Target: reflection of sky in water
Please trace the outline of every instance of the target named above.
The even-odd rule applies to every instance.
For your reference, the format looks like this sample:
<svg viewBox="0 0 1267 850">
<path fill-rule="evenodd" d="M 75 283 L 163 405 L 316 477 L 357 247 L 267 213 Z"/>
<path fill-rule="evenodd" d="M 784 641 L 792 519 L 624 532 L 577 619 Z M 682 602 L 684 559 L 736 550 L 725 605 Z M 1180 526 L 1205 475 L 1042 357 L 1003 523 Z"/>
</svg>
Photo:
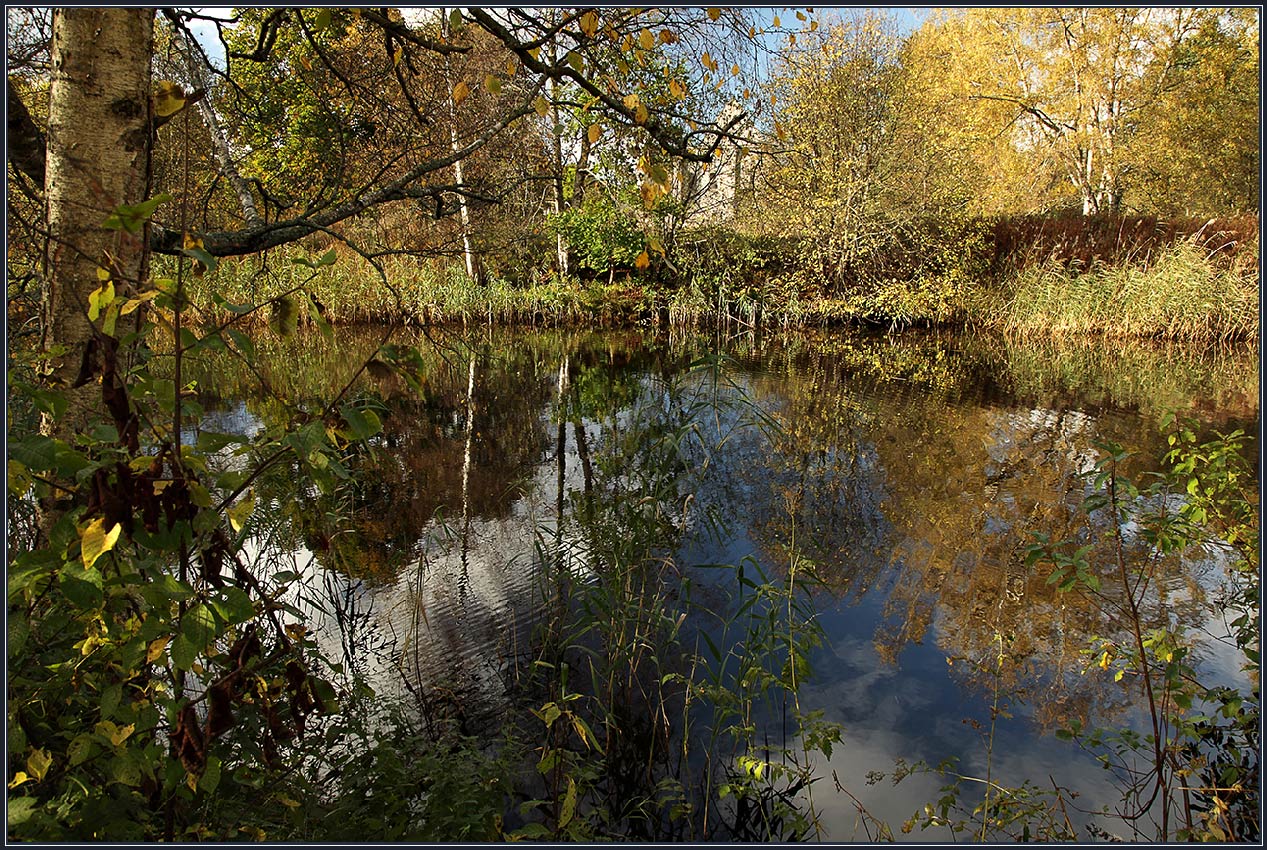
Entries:
<svg viewBox="0 0 1267 850">
<path fill-rule="evenodd" d="M 1007 575 L 1006 550 L 1028 530 L 1019 519 L 1036 498 L 1023 488 L 1043 481 L 1050 498 L 1075 505 L 1084 493 L 1079 475 L 1094 462 L 1089 440 L 1105 427 L 1138 435 L 1145 426 L 1127 413 L 1108 418 L 1023 404 L 1010 406 L 995 393 L 984 406 L 971 400 L 927 402 L 908 382 L 892 388 L 874 381 L 851 388 L 840 408 L 829 398 L 824 415 L 836 415 L 837 443 L 787 459 L 727 410 L 700 423 L 708 438 L 727 437 L 709 456 L 688 453 L 688 470 L 708 473 L 690 514 L 695 520 L 679 555 L 683 563 L 734 563 L 753 555 L 776 578 L 783 568 L 783 492 L 800 486 L 803 528 L 830 543 L 820 554 L 842 586 L 819 597 L 827 644 L 812 657 L 815 677 L 801 692 L 802 710 L 822 709 L 845 730 L 814 793 L 831 841 L 867 840 L 852 802 L 832 790 L 831 773 L 901 840 L 948 840 L 945 830 L 901 834 L 899 827 L 923 802 L 936 799 L 942 778 L 914 774 L 895 788 L 888 780 L 868 786 L 868 771 L 891 772 L 896 760 L 939 762 L 953 756 L 967 775 L 985 776 L 986 747 L 977 724 L 988 729 L 991 694 L 947 661 L 948 648 L 971 621 L 952 579 L 1000 569 L 1013 610 L 1039 604 L 1025 595 L 1027 577 Z M 461 493 L 445 493 L 445 520 L 419 529 L 419 558 L 392 581 L 373 588 L 316 568 L 300 556 L 307 577 L 294 598 L 326 609 L 315 617 L 320 638 L 335 657 L 364 653 L 356 663 L 385 695 L 405 693 L 394 665 L 403 664 L 410 682 L 466 703 L 470 721 L 492 720 L 504 707 L 511 657 L 527 648 L 533 626 L 545 611 L 535 545 L 552 546 L 557 479 L 556 428 L 547 411 L 539 411 L 546 448 L 509 512 L 500 518 L 462 517 Z M 992 771 L 996 781 L 1018 784 L 1027 777 L 1045 788 L 1050 781 L 1080 791 L 1082 807 L 1115 802 L 1117 795 L 1100 765 L 1074 745 L 1036 733 L 1036 705 L 1015 704 L 996 727 Z M 767 409 L 804 417 L 784 399 L 798 379 L 760 368 L 734 377 Z M 1236 650 L 1208 641 L 1196 653 L 1203 670 L 1218 681 L 1240 682 Z M 206 430 L 253 434 L 263 426 L 240 401 L 204 420 Z M 1040 671 L 1039 699 L 1062 682 L 1082 680 L 1076 646 L 1060 650 L 1064 672 Z M 567 490 L 584 487 L 574 430 L 569 424 L 564 457 Z M 928 495 L 947 513 L 938 522 L 901 513 L 902 500 Z M 730 590 L 726 571 L 700 571 L 701 598 L 724 598 Z M 1223 570 L 1215 558 L 1187 564 L 1199 587 L 1213 590 Z M 718 507 L 734 524 L 719 540 L 700 521 L 707 507 Z M 376 633 L 361 638 L 373 651 L 347 645 L 346 626 L 355 620 Z M 960 440 L 956 454 L 943 456 L 929 437 Z M 584 427 L 593 454 L 601 443 L 602 430 L 592 419 Z M 882 654 L 880 629 L 897 628 Z M 464 424 L 462 410 L 450 410 L 453 430 Z M 932 476 L 925 482 L 901 478 L 908 470 Z M 1189 592 L 1179 584 L 1166 589 L 1176 601 Z M 615 418 L 622 430 L 633 425 L 627 410 Z M 931 608 L 925 620 L 910 614 L 922 604 Z M 953 549 L 958 540 L 972 541 L 975 548 Z M 809 400 L 824 404 L 823 390 Z"/>
</svg>

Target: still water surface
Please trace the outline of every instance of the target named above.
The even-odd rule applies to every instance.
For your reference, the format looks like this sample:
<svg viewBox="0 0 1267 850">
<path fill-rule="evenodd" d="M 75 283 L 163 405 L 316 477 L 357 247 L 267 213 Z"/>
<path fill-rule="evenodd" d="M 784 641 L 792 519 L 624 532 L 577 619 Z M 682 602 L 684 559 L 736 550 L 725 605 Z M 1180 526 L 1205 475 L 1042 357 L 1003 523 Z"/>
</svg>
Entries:
<svg viewBox="0 0 1267 850">
<path fill-rule="evenodd" d="M 1047 571 L 1024 566 L 1024 549 L 1034 532 L 1071 537 L 1084 525 L 1079 508 L 1098 439 L 1112 439 L 1140 453 L 1134 472 L 1150 468 L 1165 445 L 1159 424 L 1168 410 L 1197 418 L 1206 429 L 1259 431 L 1258 366 L 1253 352 L 1199 353 L 1177 348 L 1035 346 L 987 337 L 826 333 L 765 336 L 674 336 L 483 330 L 434 340 L 395 333 L 393 344 L 419 346 L 425 377 L 421 400 L 394 379 L 361 375 L 350 395 L 371 401 L 384 426 L 359 464 L 357 487 L 334 502 L 320 495 L 262 491 L 257 504 L 300 529 L 285 539 L 304 581 L 295 601 L 308 607 L 327 650 L 386 696 L 413 692 L 462 717 L 472 730 L 487 729 L 509 708 L 517 671 L 543 620 L 542 553 L 575 543 L 569 514 L 578 496 L 633 470 L 604 467 L 605 449 L 638 423 L 633 410 L 689 411 L 696 429 L 678 470 L 681 527 L 669 553 L 702 599 L 728 574 L 691 565 L 749 562 L 771 576 L 783 575 L 794 552 L 813 566 L 815 608 L 828 640 L 812 657 L 813 676 L 800 690 L 800 705 L 843 725 L 844 738 L 821 768 L 814 798 L 831 841 L 868 840 L 857 805 L 894 829 L 938 794 L 939 777 L 917 774 L 898 784 L 868 774 L 892 774 L 895 763 L 957 759 L 962 773 L 1077 791 L 1076 805 L 1093 810 L 1118 799 L 1110 778 L 1093 758 L 1052 734 L 1072 719 L 1121 725 L 1138 722 L 1132 690 L 1090 666 L 1085 650 L 1108 627 L 1097 609 L 1047 586 Z M 333 344 L 314 337 L 261 345 L 256 377 L 222 364 L 202 375 L 208 430 L 255 432 L 329 400 L 382 341 L 382 334 L 344 331 Z M 1167 567 L 1151 613 L 1198 632 L 1224 633 L 1206 606 L 1222 580 L 1218 557 L 1189 556 Z M 1239 682 L 1236 655 L 1214 639 L 1201 639 L 1198 665 L 1209 678 Z M 947 833 L 915 829 L 909 839 L 939 841 Z M 989 748 L 992 709 L 1001 708 Z"/>
</svg>

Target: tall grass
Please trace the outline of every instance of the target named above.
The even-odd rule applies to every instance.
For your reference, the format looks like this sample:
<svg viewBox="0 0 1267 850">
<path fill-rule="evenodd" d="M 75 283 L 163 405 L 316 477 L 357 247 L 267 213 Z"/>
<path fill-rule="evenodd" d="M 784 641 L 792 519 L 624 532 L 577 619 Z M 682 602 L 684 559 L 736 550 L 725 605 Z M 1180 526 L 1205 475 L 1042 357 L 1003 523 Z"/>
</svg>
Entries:
<svg viewBox="0 0 1267 850">
<path fill-rule="evenodd" d="M 986 318 L 984 323 L 1020 336 L 1093 336 L 1154 338 L 1189 342 L 1256 339 L 1259 333 L 1259 294 L 1257 280 L 1257 247 L 1243 249 L 1232 262 L 1219 262 L 1192 238 L 1165 247 L 1150 264 L 1095 265 L 1080 274 L 1055 260 L 1020 270 L 1005 286 L 1012 294 L 1000 314 Z"/>
<path fill-rule="evenodd" d="M 611 325 L 631 323 L 648 310 L 647 296 L 639 285 L 586 282 L 551 275 L 523 287 L 498 278 L 484 283 L 471 280 L 460 264 L 398 258 L 384 263 L 381 273 L 359 257 L 343 257 L 333 265 L 313 270 L 303 265 L 231 260 L 222 262 L 214 273 L 190 282 L 189 294 L 197 307 L 222 321 L 231 315 L 216 305 L 216 297 L 234 304 L 259 304 L 300 288 L 316 299 L 327 321 L 338 324 L 381 323 L 424 325 L 467 324 L 588 324 Z"/>
<path fill-rule="evenodd" d="M 1006 259 L 992 264 L 968 261 L 984 249 L 964 247 L 965 256 L 901 275 L 832 285 L 792 241 L 770 242 L 711 232 L 684 239 L 674 267 L 584 281 L 539 270 L 517 283 L 500 278 L 473 282 L 453 258 L 388 257 L 376 268 L 358 255 L 346 253 L 334 264 L 315 269 L 273 257 L 223 261 L 215 272 L 188 282 L 194 303 L 223 322 L 230 314 L 216 305 L 217 297 L 234 304 L 259 304 L 301 287 L 316 299 L 328 321 L 336 323 L 576 325 L 611 326 L 655 322 L 681 328 L 723 325 L 749 329 L 874 324 L 896 328 L 914 325 L 987 327 L 1022 337 L 1136 337 L 1198 343 L 1259 338 L 1258 237 L 1223 239 L 1232 230 L 1209 228 L 1169 243 L 1150 230 L 1147 244 L 1135 230 L 1101 234 L 1092 221 L 1053 231 L 1004 233 Z"/>
</svg>

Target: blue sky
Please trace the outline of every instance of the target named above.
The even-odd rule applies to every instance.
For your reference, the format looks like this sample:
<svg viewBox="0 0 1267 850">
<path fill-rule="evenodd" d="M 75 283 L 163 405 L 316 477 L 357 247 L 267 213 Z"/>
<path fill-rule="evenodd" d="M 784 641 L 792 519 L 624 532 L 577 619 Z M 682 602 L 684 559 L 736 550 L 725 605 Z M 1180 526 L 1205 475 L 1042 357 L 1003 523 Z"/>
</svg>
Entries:
<svg viewBox="0 0 1267 850">
<path fill-rule="evenodd" d="M 931 10 L 931 7 L 874 7 L 850 6 L 848 7 L 813 7 L 816 13 L 830 13 L 835 11 L 846 13 L 851 10 L 871 9 L 893 15 L 904 35 L 918 28 Z M 191 28 L 214 59 L 223 61 L 223 51 L 215 35 L 215 30 L 212 25 L 195 21 Z M 785 13 L 788 20 L 794 20 L 796 9 L 805 7 L 784 7 L 763 6 L 754 8 L 769 22 L 775 15 Z M 205 13 L 228 18 L 233 8 L 227 7 L 202 7 L 199 11 Z"/>
</svg>

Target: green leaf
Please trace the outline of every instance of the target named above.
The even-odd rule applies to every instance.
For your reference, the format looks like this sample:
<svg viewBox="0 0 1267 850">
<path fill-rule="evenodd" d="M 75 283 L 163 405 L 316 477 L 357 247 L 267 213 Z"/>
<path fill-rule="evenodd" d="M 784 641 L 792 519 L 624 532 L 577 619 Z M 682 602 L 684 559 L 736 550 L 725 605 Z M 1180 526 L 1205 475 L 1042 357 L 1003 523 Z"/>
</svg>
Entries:
<svg viewBox="0 0 1267 850">
<path fill-rule="evenodd" d="M 268 323 L 271 330 L 279 336 L 288 337 L 296 331 L 298 323 L 298 312 L 292 299 L 288 297 L 281 297 L 272 302 Z"/>
<path fill-rule="evenodd" d="M 240 588 L 229 586 L 215 592 L 209 599 L 209 603 L 220 618 L 230 625 L 247 622 L 254 617 L 255 610 L 250 596 Z"/>
<path fill-rule="evenodd" d="M 208 272 L 214 272 L 218 264 L 217 258 L 210 254 L 203 248 L 190 247 L 192 248 L 182 248 L 181 253 L 196 260 L 203 265 Z"/>
<path fill-rule="evenodd" d="M 204 771 L 198 782 L 198 789 L 208 794 L 214 793 L 220 781 L 222 764 L 220 759 L 215 756 L 210 756 L 207 760 Z"/>
<path fill-rule="evenodd" d="M 305 295 L 305 300 L 310 318 L 320 331 L 327 341 L 333 341 L 334 336 L 332 328 L 313 298 L 309 295 Z"/>
<path fill-rule="evenodd" d="M 63 571 L 60 576 L 59 586 L 64 596 L 79 608 L 89 610 L 100 608 L 104 600 L 102 576 L 95 567 L 84 570 Z"/>
<path fill-rule="evenodd" d="M 562 712 L 555 703 L 551 702 L 542 707 L 541 718 L 547 727 L 551 727 L 554 722 L 561 716 Z"/>
<path fill-rule="evenodd" d="M 198 604 L 186 611 L 181 623 L 181 636 L 187 639 L 198 652 L 202 652 L 215 638 L 217 629 L 215 619 L 211 611 L 206 605 Z"/>
<path fill-rule="evenodd" d="M 115 684 L 108 687 L 102 692 L 101 703 L 101 717 L 106 718 L 113 716 L 113 715 L 121 700 L 122 694 L 122 686 L 119 684 Z"/>
<path fill-rule="evenodd" d="M 142 781 L 142 772 L 131 751 L 125 751 L 111 760 L 110 770 L 113 781 L 129 787 L 138 787 Z"/>
<path fill-rule="evenodd" d="M 119 205 L 103 223 L 104 228 L 117 230 L 122 229 L 134 234 L 138 233 L 145 222 L 152 216 L 158 205 L 172 200 L 172 196 L 165 193 L 135 205 Z"/>
<path fill-rule="evenodd" d="M 460 9 L 454 7 L 449 14 L 449 25 L 451 30 L 454 30 L 461 26 L 462 20 Z"/>
<path fill-rule="evenodd" d="M 67 753 L 70 765 L 75 766 L 84 762 L 92 755 L 93 739 L 90 734 L 84 733 L 79 735 L 70 742 L 67 749 Z"/>
<path fill-rule="evenodd" d="M 327 7 L 319 10 L 315 18 L 314 27 L 317 31 L 323 31 L 330 28 L 332 21 L 331 10 Z"/>
<path fill-rule="evenodd" d="M 252 340 L 245 334 L 235 329 L 226 329 L 225 332 L 233 342 L 239 352 L 249 359 L 255 358 L 255 349 Z"/>
<path fill-rule="evenodd" d="M 7 805 L 8 826 L 11 834 L 12 827 L 25 823 L 34 815 L 38 807 L 38 799 L 28 796 L 10 796 Z"/>
<path fill-rule="evenodd" d="M 340 711 L 336 693 L 332 685 L 324 679 L 313 676 L 308 678 L 314 695 L 320 704 L 322 713 L 332 714 Z"/>
<path fill-rule="evenodd" d="M 542 824 L 537 822 L 533 822 L 525 825 L 510 835 L 511 839 L 535 839 L 549 837 L 550 833 L 549 829 Z M 10 821 L 12 824 L 12 801 L 10 804 Z M 18 798 L 21 799 L 32 799 L 30 798 Z"/>
<path fill-rule="evenodd" d="M 170 653 L 173 665 L 178 669 L 183 670 L 191 669 L 197 657 L 198 649 L 182 634 L 177 636 L 171 645 Z"/>
<path fill-rule="evenodd" d="M 22 611 L 15 611 L 11 609 L 8 620 L 8 638 L 7 649 L 9 657 L 16 657 L 20 655 L 30 634 L 30 624 Z"/>
<path fill-rule="evenodd" d="M 577 786 L 572 778 L 568 776 L 568 787 L 563 801 L 561 805 L 559 817 L 559 828 L 562 829 L 571 821 L 575 813 L 577 801 Z"/>
<path fill-rule="evenodd" d="M 58 446 L 57 441 L 49 437 L 37 434 L 25 437 L 18 441 L 9 443 L 9 457 L 19 461 L 32 471 L 44 471 L 52 469 L 56 466 Z"/>
<path fill-rule="evenodd" d="M 358 440 L 365 440 L 381 431 L 381 423 L 377 415 L 372 410 L 362 410 L 350 405 L 341 407 L 341 414 Z"/>
<path fill-rule="evenodd" d="M 241 304 L 230 302 L 217 293 L 212 293 L 211 299 L 218 307 L 236 315 L 243 315 L 250 312 L 255 309 L 255 305 L 247 303 Z"/>
<path fill-rule="evenodd" d="M 198 451 L 209 454 L 217 452 L 231 444 L 243 442 L 243 438 L 238 435 L 220 433 L 208 431 L 200 431 L 196 443 Z"/>
</svg>

